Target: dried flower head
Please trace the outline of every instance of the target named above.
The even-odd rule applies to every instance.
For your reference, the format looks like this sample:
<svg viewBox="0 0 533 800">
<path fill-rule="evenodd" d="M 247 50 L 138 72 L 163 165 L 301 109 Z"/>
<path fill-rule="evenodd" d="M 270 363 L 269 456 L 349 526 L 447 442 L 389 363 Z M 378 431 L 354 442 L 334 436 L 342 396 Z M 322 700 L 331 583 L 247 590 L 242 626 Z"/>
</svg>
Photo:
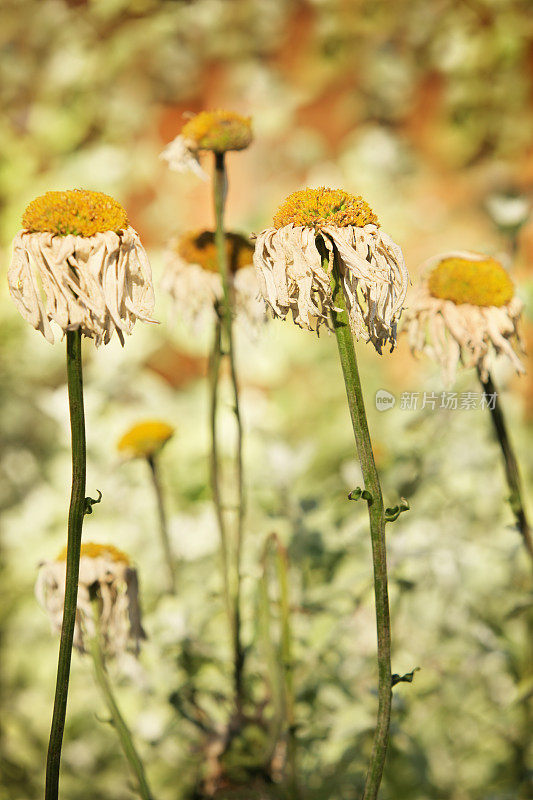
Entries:
<svg viewBox="0 0 533 800">
<path fill-rule="evenodd" d="M 157 420 L 148 420 L 136 424 L 129 429 L 121 438 L 117 444 L 118 451 L 127 458 L 149 458 L 159 451 L 168 440 L 173 436 L 175 429 L 170 425 L 165 422 Z"/>
<path fill-rule="evenodd" d="M 185 139 L 193 141 L 199 150 L 208 150 L 216 152 L 225 152 L 233 150 L 241 150 L 247 148 L 252 140 L 251 118 L 239 114 L 235 112 L 220 109 L 212 111 L 203 111 L 196 115 L 183 126 L 182 135 Z"/>
<path fill-rule="evenodd" d="M 514 294 L 514 286 L 508 274 L 498 261 L 473 252 L 454 252 L 436 257 L 428 262 L 423 280 L 413 292 L 406 313 L 406 328 L 411 348 L 415 354 L 423 352 L 440 363 L 446 384 L 453 384 L 459 364 L 480 369 L 483 379 L 487 377 L 490 359 L 494 353 L 505 355 L 519 374 L 525 371 L 514 346 L 522 347 L 518 326 L 523 304 Z"/>
<path fill-rule="evenodd" d="M 363 198 L 342 191 L 322 187 L 295 192 L 287 198 L 275 215 L 273 226 L 260 233 L 256 238 L 254 261 L 264 299 L 277 317 L 285 318 L 290 311 L 296 324 L 306 329 L 319 331 L 321 324 L 330 325 L 330 314 L 333 308 L 331 281 L 332 262 L 336 256 L 342 281 L 352 333 L 357 338 L 372 342 L 379 353 L 387 341 L 393 349 L 396 339 L 396 328 L 408 285 L 408 275 L 401 250 L 380 228 L 376 216 Z M 329 253 L 329 267 L 324 269 L 316 240 L 321 240 Z"/>
<path fill-rule="evenodd" d="M 12 259 L 8 274 L 8 280 L 11 296 L 22 316 L 52 344 L 55 338 L 49 322 L 55 321 L 64 332 L 80 329 L 83 335 L 93 339 L 96 345 L 108 343 L 115 330 L 123 345 L 125 334 L 130 334 L 137 319 L 150 322 L 154 304 L 154 297 L 150 266 L 144 249 L 136 232 L 128 223 L 126 212 L 115 200 L 99 192 L 73 190 L 46 193 L 29 204 L 23 216 L 23 229 L 14 238 Z"/>
<path fill-rule="evenodd" d="M 192 171 L 204 180 L 206 176 L 199 163 L 199 152 L 204 151 L 211 151 L 217 153 L 242 150 L 249 146 L 253 137 L 251 125 L 251 118 L 243 116 L 235 112 L 222 110 L 200 112 L 185 123 L 181 132 L 161 153 L 161 158 L 167 161 L 170 169 L 180 172 Z"/>
<path fill-rule="evenodd" d="M 187 233 L 172 241 L 166 257 L 167 265 L 162 282 L 162 288 L 169 292 L 174 302 L 174 310 L 190 324 L 196 326 L 213 318 L 215 305 L 223 296 L 222 280 L 219 270 L 214 231 L 202 230 Z M 237 320 L 248 323 L 254 328 L 265 320 L 265 305 L 259 298 L 259 288 L 253 264 L 253 246 L 240 234 L 229 232 L 225 234 L 227 260 L 234 295 Z"/>
<path fill-rule="evenodd" d="M 101 645 L 107 657 L 117 656 L 129 650 L 138 653 L 141 639 L 146 638 L 142 627 L 138 593 L 138 579 L 136 570 L 131 565 L 127 555 L 112 545 L 86 543 L 81 549 L 76 622 L 74 636 L 74 646 L 81 652 L 86 652 L 88 640 L 95 636 L 94 603 L 98 603 Z M 37 600 L 49 617 L 54 631 L 60 633 L 62 624 L 65 587 L 66 547 L 55 560 L 41 563 L 35 589 Z"/>
</svg>

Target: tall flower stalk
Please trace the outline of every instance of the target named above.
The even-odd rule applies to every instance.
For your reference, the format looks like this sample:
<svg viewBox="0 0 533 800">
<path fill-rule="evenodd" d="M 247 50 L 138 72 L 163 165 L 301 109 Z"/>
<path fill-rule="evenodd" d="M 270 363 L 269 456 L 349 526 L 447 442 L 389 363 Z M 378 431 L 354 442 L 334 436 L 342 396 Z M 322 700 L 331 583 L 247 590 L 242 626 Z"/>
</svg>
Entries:
<svg viewBox="0 0 533 800">
<path fill-rule="evenodd" d="M 369 800 L 377 796 L 382 777 L 387 750 L 390 724 L 392 695 L 391 648 L 391 634 L 388 589 L 385 524 L 385 510 L 379 477 L 376 467 L 366 415 L 356 355 L 348 318 L 345 299 L 337 259 L 335 253 L 331 275 L 331 285 L 333 306 L 331 310 L 332 322 L 336 338 L 357 452 L 362 471 L 365 489 L 364 495 L 368 508 L 372 549 L 375 604 L 377 632 L 378 690 L 378 706 L 377 721 L 363 798 Z M 322 266 L 327 271 L 329 262 L 329 255 L 322 246 Z"/>
<path fill-rule="evenodd" d="M 233 653 L 233 674 L 236 710 L 242 711 L 244 696 L 243 682 L 244 654 L 241 638 L 241 568 L 245 506 L 245 492 L 243 472 L 243 428 L 241 416 L 233 331 L 233 295 L 227 255 L 224 216 L 227 187 L 227 178 L 224 152 L 214 152 L 215 164 L 213 186 L 213 195 L 215 218 L 215 241 L 223 290 L 223 299 L 219 305 L 220 323 L 216 322 L 215 345 L 219 353 L 211 360 L 219 366 L 213 374 L 212 439 L 213 456 L 211 477 L 221 536 L 228 600 Z M 224 506 L 221 493 L 221 465 L 216 441 L 217 435 L 217 396 L 219 388 L 220 359 L 224 354 L 228 358 L 236 425 L 235 470 L 237 489 L 237 496 L 235 514 L 235 535 L 232 548 L 228 540 Z"/>
<path fill-rule="evenodd" d="M 191 171 L 206 180 L 207 175 L 200 165 L 200 155 L 208 151 L 214 155 L 213 199 L 215 222 L 214 240 L 217 266 L 221 282 L 221 288 L 205 272 L 211 272 L 211 232 L 207 231 L 183 237 L 178 244 L 177 258 L 172 255 L 164 282 L 176 301 L 176 307 L 182 305 L 184 286 L 190 287 L 192 291 L 186 293 L 196 297 L 199 311 L 207 290 L 214 299 L 215 317 L 213 343 L 210 359 L 210 418 L 211 442 L 210 479 L 221 543 L 224 594 L 232 645 L 234 698 L 237 716 L 242 716 L 244 697 L 243 675 L 245 655 L 241 637 L 241 566 L 246 503 L 243 470 L 243 428 L 240 407 L 233 329 L 236 306 L 243 308 L 248 304 L 247 315 L 254 321 L 260 317 L 250 300 L 250 285 L 242 273 L 242 257 L 246 258 L 247 243 L 241 237 L 226 232 L 224 218 L 227 190 L 226 153 L 246 149 L 253 139 L 250 119 L 235 112 L 220 109 L 213 111 L 204 111 L 192 117 L 183 127 L 181 133 L 160 153 L 171 169 L 180 172 Z M 234 457 L 234 482 L 237 496 L 228 503 L 223 478 L 223 464 L 218 442 L 219 399 L 221 368 L 224 358 L 228 361 L 236 429 L 236 437 Z M 189 296 L 187 302 L 190 316 L 196 302 Z M 241 271 L 243 281 L 237 286 L 237 270 Z M 230 265 L 228 248 L 232 256 Z"/>
<path fill-rule="evenodd" d="M 67 380 L 70 416 L 72 458 L 72 476 L 71 495 L 69 512 L 64 605 L 53 712 L 46 766 L 46 779 L 45 796 L 46 800 L 56 800 L 58 793 L 60 764 L 67 705 L 72 650 L 76 617 L 79 569 L 83 520 L 85 512 L 86 468 L 86 450 L 81 347 L 81 331 L 67 331 Z"/>
<path fill-rule="evenodd" d="M 136 231 L 129 225 L 126 212 L 114 199 L 100 192 L 74 190 L 48 192 L 32 201 L 26 209 L 22 219 L 23 229 L 15 236 L 8 280 L 11 296 L 21 315 L 53 345 L 55 339 L 52 323 L 58 326 L 67 340 L 67 375 L 72 445 L 72 482 L 69 515 L 60 645 L 54 704 L 46 766 L 45 800 L 58 800 L 60 765 L 67 704 L 72 650 L 77 614 L 79 568 L 83 518 L 94 502 L 85 497 L 86 462 L 81 343 L 81 335 L 93 339 L 96 345 L 107 344 L 115 333 L 123 345 L 125 335 L 130 335 L 137 320 L 151 321 L 154 302 L 150 265 Z"/>
<path fill-rule="evenodd" d="M 257 235 L 254 259 L 264 298 L 275 316 L 284 318 L 291 314 L 296 324 L 305 329 L 318 331 L 323 324 L 335 332 L 354 435 L 365 486 L 357 495 L 367 501 L 370 522 L 378 643 L 378 713 L 371 756 L 365 783 L 364 800 L 376 800 L 381 782 L 388 744 L 391 710 L 391 636 L 388 598 L 385 529 L 387 518 L 367 423 L 353 338 L 371 342 L 380 354 L 385 344 L 395 345 L 397 324 L 407 289 L 408 277 L 401 250 L 380 227 L 377 218 L 363 198 L 323 187 L 296 192 L 285 200 L 274 217 L 273 225 Z"/>
</svg>

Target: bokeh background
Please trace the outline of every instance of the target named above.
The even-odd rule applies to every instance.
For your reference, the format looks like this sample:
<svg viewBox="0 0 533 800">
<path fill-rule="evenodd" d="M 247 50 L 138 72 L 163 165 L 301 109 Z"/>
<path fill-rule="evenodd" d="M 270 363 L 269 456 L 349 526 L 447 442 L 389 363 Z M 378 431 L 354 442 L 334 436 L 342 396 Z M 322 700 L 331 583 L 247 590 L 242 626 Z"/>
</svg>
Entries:
<svg viewBox="0 0 533 800">
<path fill-rule="evenodd" d="M 165 243 L 177 232 L 213 224 L 208 183 L 169 172 L 158 153 L 179 132 L 186 112 L 225 107 L 254 116 L 255 143 L 247 151 L 229 156 L 228 223 L 245 234 L 264 228 L 286 193 L 308 186 L 328 185 L 364 195 L 403 250 L 414 282 L 423 259 L 445 249 L 468 248 L 495 254 L 509 266 L 525 304 L 524 335 L 533 347 L 533 225 L 527 214 L 533 183 L 533 16 L 527 0 L 399 0 L 393 4 L 376 0 L 167 0 L 3 0 L 0 15 L 0 232 L 4 275 L 25 203 L 48 189 L 81 187 L 107 191 L 123 203 L 147 247 L 157 284 L 163 271 Z M 522 800 L 531 797 L 531 733 L 530 570 L 505 500 L 508 493 L 486 410 L 401 409 L 401 392 L 443 391 L 439 373 L 429 362 L 415 362 L 402 342 L 392 355 L 379 356 L 366 346 L 358 347 L 371 427 L 388 505 L 405 496 L 413 509 L 388 528 L 395 673 L 420 667 L 413 682 L 395 688 L 391 741 L 382 800 Z M 206 365 L 209 331 L 192 332 L 173 316 L 167 297 L 157 293 L 158 328 L 139 325 L 125 346 L 85 347 L 89 495 L 101 489 L 104 500 L 85 521 L 84 540 L 112 543 L 129 552 L 139 569 L 148 639 L 139 661 L 124 659 L 111 674 L 158 799 L 194 798 L 205 767 L 205 741 L 183 711 L 192 686 L 215 721 L 224 721 L 229 668 L 218 568 L 217 535 L 207 482 L 208 447 Z M 248 677 L 259 700 L 267 698 L 265 657 L 257 611 L 260 556 L 266 536 L 275 530 L 289 549 L 300 774 L 303 798 L 350 800 L 360 795 L 376 710 L 375 636 L 366 509 L 345 497 L 360 482 L 334 340 L 303 333 L 287 323 L 270 322 L 254 341 L 238 332 L 249 501 L 244 577 L 244 639 L 249 648 Z M 65 543 L 70 471 L 64 347 L 49 345 L 15 313 L 4 279 L 0 285 L 1 731 L 1 800 L 31 800 L 41 796 L 58 644 L 32 594 L 38 562 L 55 556 Z M 122 800 L 134 796 L 124 761 L 96 690 L 87 658 L 74 654 L 63 764 L 63 798 Z M 120 463 L 114 444 L 130 423 L 149 417 L 163 418 L 178 430 L 162 454 L 161 465 L 175 551 L 181 560 L 177 597 L 161 597 L 162 574 L 154 504 L 145 463 Z M 532 512 L 533 375 L 516 378 L 504 364 L 496 369 Z M 501 195 L 521 203 L 521 226 L 505 224 Z M 389 412 L 375 410 L 376 390 L 388 389 L 398 400 Z M 474 372 L 466 372 L 454 389 L 479 392 Z"/>
</svg>

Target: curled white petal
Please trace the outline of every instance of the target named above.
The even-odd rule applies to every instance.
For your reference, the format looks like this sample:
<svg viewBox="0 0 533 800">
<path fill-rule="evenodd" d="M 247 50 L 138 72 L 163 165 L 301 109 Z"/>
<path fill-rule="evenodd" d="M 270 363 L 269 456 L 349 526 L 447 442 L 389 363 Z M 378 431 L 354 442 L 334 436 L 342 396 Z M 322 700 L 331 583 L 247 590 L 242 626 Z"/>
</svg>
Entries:
<svg viewBox="0 0 533 800">
<path fill-rule="evenodd" d="M 395 343 L 397 322 L 401 313 L 409 279 L 400 248 L 376 226 L 370 224 L 363 227 L 325 227 L 319 233 L 310 228 L 288 225 L 279 229 L 268 228 L 257 236 L 254 261 L 263 297 L 276 316 L 285 318 L 290 311 L 296 324 L 308 329 L 318 331 L 321 325 L 330 326 L 330 316 L 333 306 L 330 277 L 331 263 L 325 271 L 315 240 L 319 235 L 331 253 L 336 252 L 353 336 L 372 342 L 379 353 L 386 342 Z"/>
<path fill-rule="evenodd" d="M 215 317 L 215 303 L 223 298 L 222 280 L 219 273 L 204 269 L 201 265 L 185 261 L 176 251 L 176 244 L 172 242 L 166 254 L 166 268 L 161 281 L 161 288 L 169 293 L 173 302 L 173 313 L 182 319 L 196 331 L 212 323 Z M 238 268 L 232 279 L 233 283 L 236 322 L 244 327 L 253 339 L 258 330 L 266 320 L 266 312 L 265 305 L 260 295 L 258 280 L 252 265 Z"/>
<path fill-rule="evenodd" d="M 457 304 L 452 301 L 434 297 L 429 291 L 426 279 L 410 294 L 409 303 L 405 310 L 405 328 L 411 350 L 415 354 L 424 353 L 440 364 L 446 386 L 454 383 L 458 365 L 479 368 L 483 378 L 487 377 L 494 355 L 506 356 L 517 373 L 524 373 L 525 369 L 516 349 L 524 351 L 519 329 L 519 322 L 523 306 L 522 302 L 514 296 L 508 304 L 501 306 L 478 306 L 466 303 Z"/>
<path fill-rule="evenodd" d="M 199 160 L 199 153 L 194 142 L 185 138 L 181 135 L 179 135 L 168 144 L 160 154 L 160 158 L 167 162 L 169 169 L 182 173 L 192 172 L 203 180 L 207 180 L 208 176 L 201 166 Z"/>
<path fill-rule="evenodd" d="M 12 260 L 8 272 L 9 289 L 14 302 L 22 316 L 50 342 L 55 342 L 50 321 L 57 323 L 63 331 L 80 329 L 83 335 L 93 339 L 96 345 L 107 344 L 115 331 L 123 344 L 125 335 L 130 335 L 137 319 L 147 322 L 156 322 L 152 318 L 154 299 L 151 270 L 146 253 L 135 230 L 129 227 L 117 233 L 110 231 L 85 237 L 71 235 L 61 236 L 50 233 L 20 231 L 14 239 Z"/>
<path fill-rule="evenodd" d="M 127 651 L 138 653 L 141 639 L 147 638 L 142 628 L 137 571 L 124 562 L 117 561 L 104 554 L 97 557 L 81 556 L 80 565 L 77 610 L 74 635 L 74 646 L 81 652 L 86 652 L 88 642 L 95 634 L 94 616 L 91 601 L 90 588 L 97 584 L 100 603 L 100 618 L 99 623 L 102 646 L 107 656 L 118 656 Z M 64 560 L 48 561 L 40 565 L 35 591 L 38 602 L 47 614 L 54 632 L 61 633 L 65 587 L 66 564 Z"/>
</svg>

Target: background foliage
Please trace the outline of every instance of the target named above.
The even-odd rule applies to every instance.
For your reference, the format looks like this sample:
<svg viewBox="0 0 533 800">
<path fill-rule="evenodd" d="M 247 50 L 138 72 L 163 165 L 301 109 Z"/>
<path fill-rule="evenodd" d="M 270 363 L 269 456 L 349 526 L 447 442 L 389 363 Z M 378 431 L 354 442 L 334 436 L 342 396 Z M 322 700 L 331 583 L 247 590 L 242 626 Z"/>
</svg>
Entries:
<svg viewBox="0 0 533 800">
<path fill-rule="evenodd" d="M 531 297 L 533 224 L 525 224 L 517 239 L 494 223 L 487 211 L 489 197 L 506 190 L 527 197 L 533 185 L 532 116 L 533 25 L 529 1 L 505 0 L 380 2 L 220 0 L 4 0 L 0 14 L 0 232 L 4 272 L 25 203 L 48 188 L 91 188 L 109 192 L 124 203 L 149 252 L 156 281 L 162 276 L 164 243 L 177 231 L 213 225 L 208 186 L 169 172 L 157 154 L 180 131 L 184 112 L 225 106 L 253 115 L 257 141 L 250 150 L 230 157 L 229 222 L 245 233 L 265 227 L 284 194 L 307 185 L 329 185 L 364 194 L 402 249 L 414 280 L 421 261 L 442 249 L 475 248 L 507 259 L 524 301 Z M 530 575 L 508 507 L 499 456 L 484 411 L 401 410 L 400 392 L 442 391 L 438 373 L 429 363 L 415 363 L 403 345 L 390 357 L 359 347 L 370 421 L 388 505 L 405 496 L 413 509 L 389 527 L 394 670 L 401 674 L 419 666 L 414 682 L 395 688 L 391 745 L 382 800 L 507 800 L 530 797 L 531 653 L 527 653 Z M 113 668 L 121 703 L 132 726 L 158 798 L 192 798 L 206 763 L 205 737 L 190 720 L 191 686 L 216 722 L 224 723 L 229 682 L 228 652 L 218 570 L 217 536 L 207 483 L 207 401 L 204 375 L 209 332 L 194 335 L 170 316 L 168 298 L 158 293 L 158 329 L 138 326 L 123 351 L 116 342 L 97 352 L 85 347 L 89 495 L 100 489 L 104 499 L 85 523 L 84 539 L 112 543 L 128 551 L 139 567 L 148 640 L 138 663 L 127 659 Z M 360 482 L 333 339 L 316 338 L 275 321 L 253 342 L 239 334 L 250 510 L 246 537 L 244 637 L 249 646 L 248 681 L 259 702 L 267 697 L 268 667 L 258 608 L 261 552 L 267 535 L 275 530 L 289 549 L 295 652 L 299 757 L 304 798 L 358 798 L 376 711 L 375 640 L 366 509 L 345 497 Z M 64 545 L 70 465 L 63 346 L 50 347 L 16 315 L 3 280 L 0 290 L 0 456 L 2 656 L 1 799 L 24 800 L 40 797 L 58 644 L 32 594 L 37 565 Z M 74 656 L 63 768 L 64 798 L 122 800 L 129 795 L 127 770 L 100 703 L 86 658 Z M 153 500 L 144 463 L 121 464 L 113 445 L 129 424 L 146 417 L 161 417 L 178 428 L 161 459 L 174 547 L 180 558 L 178 597 L 160 597 L 161 569 Z M 504 367 L 497 372 L 527 486 L 531 488 L 533 378 L 515 379 Z M 399 399 L 394 409 L 380 414 L 374 407 L 374 392 L 384 387 Z M 231 766 L 236 783 L 247 757 L 263 745 L 252 739 Z M 478 391 L 474 374 L 466 373 L 456 389 Z"/>
</svg>

